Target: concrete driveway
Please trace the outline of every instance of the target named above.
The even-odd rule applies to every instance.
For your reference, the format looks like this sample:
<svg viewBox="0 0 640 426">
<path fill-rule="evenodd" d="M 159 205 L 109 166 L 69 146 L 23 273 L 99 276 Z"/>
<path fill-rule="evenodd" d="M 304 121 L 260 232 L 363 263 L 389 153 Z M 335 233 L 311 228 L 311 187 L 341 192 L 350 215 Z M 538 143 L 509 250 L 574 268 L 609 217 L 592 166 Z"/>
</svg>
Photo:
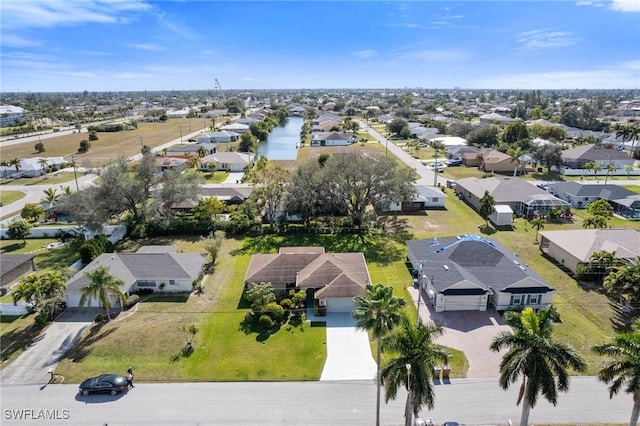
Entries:
<svg viewBox="0 0 640 426">
<path fill-rule="evenodd" d="M 433 307 L 422 299 L 419 309 L 421 319 L 426 322 L 430 321 L 443 326 L 444 334 L 436 340 L 436 343 L 465 352 L 469 364 L 469 368 L 466 378 L 494 378 L 499 377 L 499 366 L 505 351 L 494 352 L 489 349 L 490 344 L 497 335 L 504 331 L 510 332 L 511 328 L 505 324 L 502 318 L 495 310 L 479 311 L 467 311 L 435 312 Z M 410 287 L 409 291 L 415 304 L 417 304 L 418 293 L 416 288 Z"/>
<path fill-rule="evenodd" d="M 0 371 L 0 381 L 4 384 L 45 384 L 50 380 L 49 368 L 55 368 L 58 362 L 79 338 L 87 325 L 91 324 L 99 310 L 95 308 L 85 308 L 83 309 L 67 309 L 60 317 L 50 324 L 26 351 L 15 360 Z"/>
<path fill-rule="evenodd" d="M 312 321 L 326 321 L 326 346 L 327 356 L 320 380 L 325 381 L 370 380 L 375 380 L 376 372 L 376 364 L 372 354 L 367 331 L 356 330 L 356 320 L 349 314 L 337 314 L 331 313 L 324 317 L 307 317 Z"/>
</svg>

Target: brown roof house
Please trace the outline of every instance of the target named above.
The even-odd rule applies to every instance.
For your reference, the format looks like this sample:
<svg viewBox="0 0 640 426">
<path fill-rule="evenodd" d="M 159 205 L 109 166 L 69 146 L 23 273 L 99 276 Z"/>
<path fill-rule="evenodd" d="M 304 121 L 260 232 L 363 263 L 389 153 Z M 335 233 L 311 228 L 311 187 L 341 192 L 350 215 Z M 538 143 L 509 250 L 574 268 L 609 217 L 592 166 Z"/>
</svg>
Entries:
<svg viewBox="0 0 640 426">
<path fill-rule="evenodd" d="M 513 173 L 517 169 L 517 173 L 520 174 L 525 171 L 523 162 L 518 163 L 509 155 L 496 150 L 492 150 L 483 155 L 483 161 L 480 167 L 486 172 L 496 172 L 498 173 L 509 172 Z"/>
<path fill-rule="evenodd" d="M 317 306 L 325 308 L 327 313 L 350 312 L 354 310 L 353 297 L 364 294 L 366 285 L 372 283 L 363 253 L 325 253 L 324 247 L 282 247 L 277 254 L 259 254 L 253 255 L 244 279 L 246 284 L 270 283 L 277 292 L 285 292 L 291 289 L 303 289 L 313 294 Z"/>
</svg>

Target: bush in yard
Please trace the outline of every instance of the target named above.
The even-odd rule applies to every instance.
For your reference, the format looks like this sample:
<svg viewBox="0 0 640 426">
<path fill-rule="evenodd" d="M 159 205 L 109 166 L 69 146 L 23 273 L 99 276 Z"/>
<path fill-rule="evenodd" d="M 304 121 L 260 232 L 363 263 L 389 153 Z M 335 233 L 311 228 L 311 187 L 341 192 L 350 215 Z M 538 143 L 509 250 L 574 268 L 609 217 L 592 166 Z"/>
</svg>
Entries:
<svg viewBox="0 0 640 426">
<path fill-rule="evenodd" d="M 79 250 L 82 260 L 85 265 L 89 263 L 101 254 L 107 252 L 113 252 L 113 244 L 109 241 L 105 235 L 98 235 L 90 240 L 88 240 L 81 246 Z"/>
<path fill-rule="evenodd" d="M 274 322 L 272 319 L 269 315 L 261 315 L 259 319 L 259 324 L 263 329 L 268 330 L 274 327 Z"/>
<path fill-rule="evenodd" d="M 283 320 L 284 316 L 284 308 L 275 302 L 270 302 L 263 307 L 263 314 L 269 315 L 274 321 L 274 322 L 279 323 Z"/>
<path fill-rule="evenodd" d="M 125 304 L 125 308 L 128 309 L 132 307 L 139 302 L 140 297 L 136 294 L 132 294 L 132 295 L 128 297 Z"/>
<path fill-rule="evenodd" d="M 85 140 L 80 141 L 78 151 L 78 153 L 86 153 L 91 148 L 91 144 L 88 140 L 84 139 Z"/>
<path fill-rule="evenodd" d="M 290 299 L 286 298 L 280 301 L 280 306 L 282 306 L 285 310 L 289 310 L 293 307 L 293 303 Z"/>
<path fill-rule="evenodd" d="M 34 320 L 35 324 L 40 326 L 45 325 L 48 321 L 48 317 L 46 314 L 40 313 L 34 318 Z"/>
<path fill-rule="evenodd" d="M 98 313 L 94 318 L 94 322 L 97 323 L 105 322 L 104 321 L 104 315 L 100 313 Z"/>
</svg>

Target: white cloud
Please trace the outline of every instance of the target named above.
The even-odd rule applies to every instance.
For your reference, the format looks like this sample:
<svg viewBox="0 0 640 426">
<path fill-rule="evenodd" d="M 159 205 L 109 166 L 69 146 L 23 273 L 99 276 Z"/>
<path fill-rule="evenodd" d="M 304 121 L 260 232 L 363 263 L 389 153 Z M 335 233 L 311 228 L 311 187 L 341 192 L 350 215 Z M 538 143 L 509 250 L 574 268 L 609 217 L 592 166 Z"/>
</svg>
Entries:
<svg viewBox="0 0 640 426">
<path fill-rule="evenodd" d="M 600 1 L 592 1 L 584 0 L 582 1 L 578 1 L 574 4 L 577 6 L 588 6 L 597 7 L 599 8 L 604 6 L 602 2 Z"/>
<path fill-rule="evenodd" d="M 441 49 L 437 50 L 431 49 L 422 49 L 414 47 L 409 48 L 402 48 L 391 52 L 391 56 L 397 59 L 402 59 L 427 62 L 452 62 L 465 60 L 471 58 L 472 55 L 467 51 L 459 49 Z"/>
<path fill-rule="evenodd" d="M 574 45 L 578 42 L 577 38 L 573 37 L 572 33 L 564 31 L 555 31 L 543 29 L 539 30 L 534 30 L 521 33 L 518 36 L 518 42 L 528 49 L 533 50 L 552 48 L 566 47 Z"/>
<path fill-rule="evenodd" d="M 81 78 L 98 78 L 100 77 L 96 74 L 92 72 L 85 71 L 83 72 L 73 72 L 63 73 L 65 74 L 72 77 Z"/>
<path fill-rule="evenodd" d="M 0 1 L 0 11 L 3 17 L 3 26 L 7 29 L 38 27 L 48 27 L 89 23 L 111 24 L 126 21 L 134 14 L 150 10 L 151 6 L 141 0 L 98 0 L 69 2 L 64 0 L 25 0 L 21 1 L 11 0 Z"/>
<path fill-rule="evenodd" d="M 143 73 L 142 73 L 121 72 L 123 73 L 113 73 L 112 76 L 113 78 L 122 79 L 139 79 L 152 77 L 152 75 Z"/>
<path fill-rule="evenodd" d="M 351 53 L 351 55 L 360 58 L 369 58 L 374 57 L 378 55 L 378 51 L 370 49 L 364 49 L 366 50 L 355 51 Z"/>
<path fill-rule="evenodd" d="M 611 9 L 624 12 L 640 12 L 640 0 L 612 0 Z"/>
<path fill-rule="evenodd" d="M 13 34 L 4 34 L 0 39 L 0 45 L 7 47 L 14 47 L 18 48 L 36 46 L 43 44 L 37 40 L 29 39 Z"/>
<path fill-rule="evenodd" d="M 161 46 L 153 44 L 145 43 L 138 43 L 136 44 L 130 44 L 129 47 L 141 50 L 156 51 L 161 51 L 165 49 Z"/>
</svg>

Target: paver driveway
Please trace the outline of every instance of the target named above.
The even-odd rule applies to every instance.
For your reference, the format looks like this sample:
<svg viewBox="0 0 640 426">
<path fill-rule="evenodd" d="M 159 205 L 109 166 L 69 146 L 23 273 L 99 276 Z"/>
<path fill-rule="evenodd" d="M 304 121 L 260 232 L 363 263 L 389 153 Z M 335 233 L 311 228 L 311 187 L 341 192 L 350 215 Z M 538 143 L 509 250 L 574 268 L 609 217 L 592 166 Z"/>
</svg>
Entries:
<svg viewBox="0 0 640 426">
<path fill-rule="evenodd" d="M 423 321 L 431 321 L 443 327 L 445 333 L 435 341 L 436 343 L 459 350 L 464 351 L 469 363 L 469 368 L 466 378 L 492 378 L 499 377 L 499 366 L 505 351 L 494 352 L 489 349 L 490 344 L 497 335 L 504 331 L 511 331 L 510 327 L 504 323 L 503 319 L 495 310 L 479 311 L 456 311 L 436 313 L 432 307 L 422 299 L 420 306 L 420 315 Z M 410 286 L 408 290 L 412 296 L 415 305 L 417 304 L 418 290 Z"/>
<path fill-rule="evenodd" d="M 42 332 L 28 349 L 10 364 L 3 368 L 0 372 L 0 381 L 4 384 L 43 384 L 48 382 L 50 378 L 49 369 L 55 367 L 59 361 L 81 335 L 85 327 L 90 324 L 99 310 L 88 308 L 83 309 L 68 309 Z"/>
</svg>

